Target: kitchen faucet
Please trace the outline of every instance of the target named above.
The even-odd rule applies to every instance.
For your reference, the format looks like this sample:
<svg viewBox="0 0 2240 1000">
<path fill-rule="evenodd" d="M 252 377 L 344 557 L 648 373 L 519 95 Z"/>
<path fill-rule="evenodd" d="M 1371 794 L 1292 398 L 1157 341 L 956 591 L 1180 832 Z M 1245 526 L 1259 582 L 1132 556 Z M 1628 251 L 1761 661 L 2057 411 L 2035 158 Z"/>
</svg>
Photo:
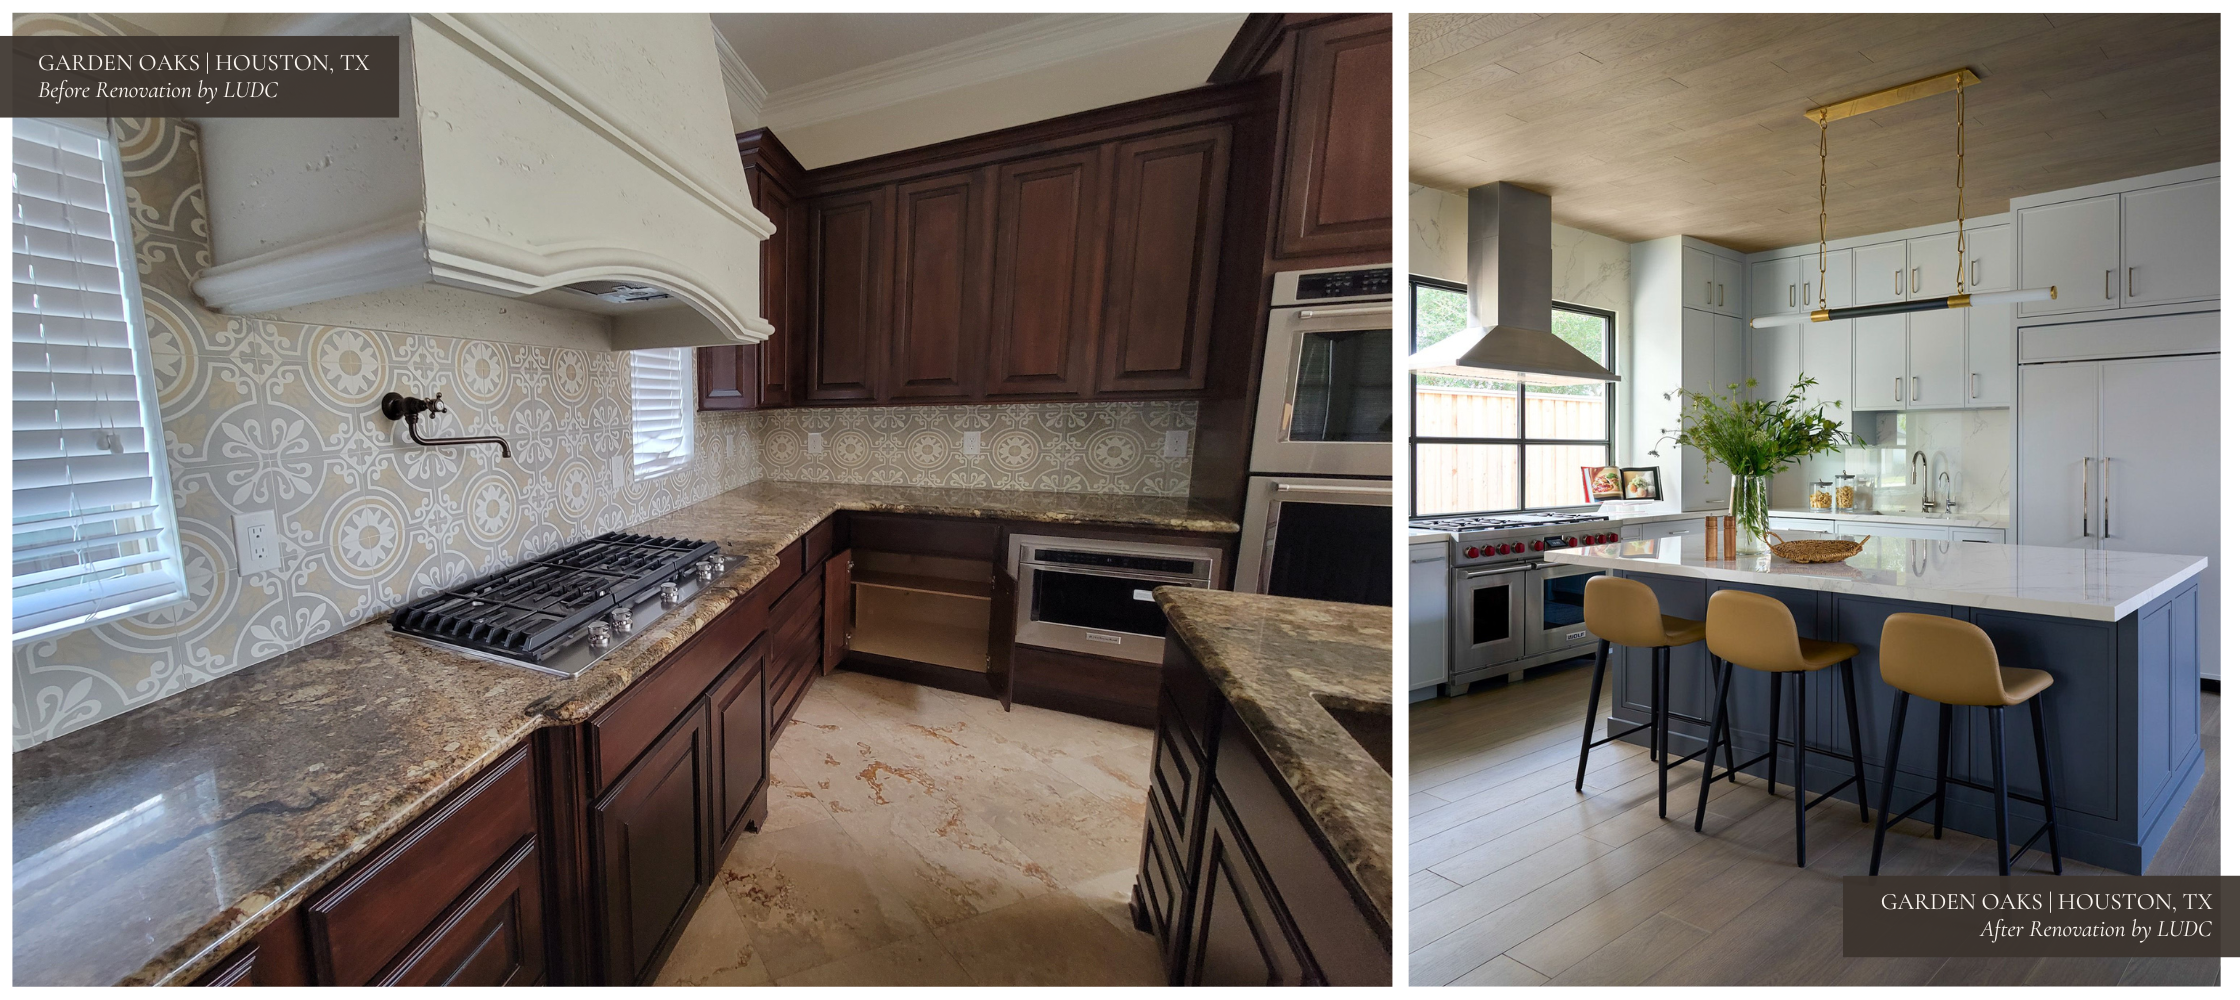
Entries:
<svg viewBox="0 0 2240 1000">
<path fill-rule="evenodd" d="M 1949 514 L 1953 513 L 1956 507 L 1956 501 L 1951 489 L 1949 469 L 1938 473 L 1938 491 L 1944 497 L 1942 502 L 1945 513 Z"/>
<path fill-rule="evenodd" d="M 1915 480 L 1914 466 L 1917 462 L 1919 466 L 1918 480 L 1923 487 L 1922 503 L 1921 508 L 1925 513 L 1934 513 L 1935 507 L 1931 495 L 1931 485 L 1929 473 L 1929 462 L 1924 453 L 1917 449 L 1909 462 L 1909 483 Z"/>
</svg>

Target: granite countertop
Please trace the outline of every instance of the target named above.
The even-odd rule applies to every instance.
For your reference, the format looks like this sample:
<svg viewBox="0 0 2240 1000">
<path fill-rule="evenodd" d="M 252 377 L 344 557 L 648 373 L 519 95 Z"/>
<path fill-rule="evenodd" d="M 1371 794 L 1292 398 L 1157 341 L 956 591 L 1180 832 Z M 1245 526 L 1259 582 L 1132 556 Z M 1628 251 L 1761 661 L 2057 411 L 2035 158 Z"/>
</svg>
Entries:
<svg viewBox="0 0 2240 1000">
<path fill-rule="evenodd" d="M 1239 525 L 1179 498 L 764 482 L 741 488 L 633 527 L 634 531 L 715 540 L 734 563 L 715 584 L 577 679 L 558 678 L 459 654 L 394 634 L 383 618 L 13 755 L 15 981 L 39 985 L 178 984 L 190 981 L 542 726 L 573 723 L 590 717 L 764 578 L 777 565 L 775 554 L 837 510 L 875 511 L 1225 533 Z"/>
<path fill-rule="evenodd" d="M 1840 563 L 1794 563 L 1770 554 L 1708 559 L 1700 535 L 1626 541 L 1547 552 L 1546 560 L 1616 570 L 1879 597 L 2108 622 L 2118 621 L 2207 568 L 2205 557 L 1988 543 L 1963 543 L 1890 537 L 1870 537 L 1861 553 Z M 1799 532 L 1799 539 L 1837 536 Z"/>
<path fill-rule="evenodd" d="M 1379 912 L 1390 922 L 1394 876 L 1392 776 L 1323 707 L 1390 717 L 1393 705 L 1391 608 L 1164 586 L 1154 593 L 1179 639 L 1187 645 L 1270 757 Z"/>
</svg>

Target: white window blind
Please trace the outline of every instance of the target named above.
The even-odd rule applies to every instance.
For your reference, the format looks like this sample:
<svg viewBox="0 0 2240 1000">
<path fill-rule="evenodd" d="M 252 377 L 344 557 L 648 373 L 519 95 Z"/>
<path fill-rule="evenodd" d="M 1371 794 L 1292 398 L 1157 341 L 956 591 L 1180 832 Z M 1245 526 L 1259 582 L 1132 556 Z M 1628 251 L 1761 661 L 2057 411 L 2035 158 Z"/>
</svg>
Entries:
<svg viewBox="0 0 2240 1000">
<path fill-rule="evenodd" d="M 650 478 L 678 469 L 690 458 L 691 447 L 690 350 L 684 347 L 630 352 L 633 431 L 633 478 Z"/>
<path fill-rule="evenodd" d="M 101 122 L 15 119 L 13 153 L 13 636 L 18 641 L 152 609 L 184 597 L 177 531 L 161 438 L 117 148 Z"/>
</svg>

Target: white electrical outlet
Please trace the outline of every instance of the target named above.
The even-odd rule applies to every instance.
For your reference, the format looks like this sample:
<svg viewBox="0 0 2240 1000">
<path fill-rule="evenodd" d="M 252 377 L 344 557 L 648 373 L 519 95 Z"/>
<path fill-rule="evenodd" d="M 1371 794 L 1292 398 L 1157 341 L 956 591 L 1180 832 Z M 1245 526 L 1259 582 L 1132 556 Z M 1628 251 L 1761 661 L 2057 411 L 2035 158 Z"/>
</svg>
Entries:
<svg viewBox="0 0 2240 1000">
<path fill-rule="evenodd" d="M 1190 435 L 1188 431 L 1182 430 L 1169 430 L 1164 434 L 1163 457 L 1168 458 L 1182 458 L 1187 456 Z"/>
<path fill-rule="evenodd" d="M 807 432 L 806 453 L 813 455 L 821 455 L 824 451 L 824 442 L 822 432 Z"/>
<path fill-rule="evenodd" d="M 277 570 L 280 566 L 279 545 L 277 534 L 276 513 L 268 510 L 239 514 L 234 517 L 238 568 L 240 573 L 245 576 Z"/>
<path fill-rule="evenodd" d="M 969 456 L 980 454 L 982 449 L 981 432 L 976 430 L 963 432 L 962 449 L 963 454 Z"/>
<path fill-rule="evenodd" d="M 617 491 L 627 488 L 629 484 L 628 477 L 628 466 L 624 457 L 620 455 L 611 456 L 610 465 L 610 473 L 612 481 L 612 488 Z"/>
</svg>

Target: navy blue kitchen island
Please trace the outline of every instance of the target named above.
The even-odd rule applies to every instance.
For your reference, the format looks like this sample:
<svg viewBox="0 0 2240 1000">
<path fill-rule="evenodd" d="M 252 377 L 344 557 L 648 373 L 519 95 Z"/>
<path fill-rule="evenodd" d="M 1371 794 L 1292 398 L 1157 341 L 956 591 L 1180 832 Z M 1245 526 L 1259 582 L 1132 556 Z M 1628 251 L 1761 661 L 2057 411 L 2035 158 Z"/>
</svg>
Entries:
<svg viewBox="0 0 2240 1000">
<path fill-rule="evenodd" d="M 2143 874 L 2204 771 L 2200 739 L 2199 616 L 2216 612 L 2201 606 L 2198 578 L 2207 561 L 2200 557 L 1892 538 L 1870 538 L 1861 554 L 1840 563 L 1801 565 L 1767 554 L 1707 560 L 1701 536 L 1636 540 L 1550 552 L 1548 560 L 1608 569 L 1651 586 L 1666 614 L 1702 620 L 1710 593 L 1732 587 L 1782 599 L 1805 637 L 1858 645 L 1859 717 L 1872 804 L 1879 804 L 1893 689 L 1881 681 L 1877 655 L 1884 618 L 1900 611 L 1941 615 L 1972 622 L 1990 635 L 2004 665 L 2048 670 L 2056 680 L 2044 699 L 2063 857 L 2126 873 Z M 1673 650 L 1670 752 L 1683 754 L 1702 747 L 1712 715 L 1714 688 L 1701 643 Z M 1909 805 L 1934 789 L 1937 712 L 1908 712 L 1895 802 Z M 1649 721 L 1650 651 L 1615 647 L 1610 729 Z M 1764 675 L 1738 670 L 1729 705 L 1738 761 L 1764 751 L 1769 686 Z M 1849 753 L 1839 677 L 1829 671 L 1808 681 L 1808 738 L 1813 746 Z M 1954 776 L 1986 784 L 1991 780 L 1988 724 L 1981 712 L 1959 712 L 1953 721 Z M 1994 832 L 1990 795 L 1957 785 L 1949 790 L 1947 827 L 1986 837 Z M 2029 728 L 2009 725 L 2007 733 L 2010 790 L 2033 797 L 2040 792 Z M 1850 776 L 1836 759 L 1807 757 L 1806 782 L 1817 793 Z M 2010 831 L 2029 831 L 2039 823 L 2038 806 L 2016 802 Z M 1675 802 L 1693 799 L 1698 769 L 1675 769 Z M 1787 786 L 1793 765 L 1783 752 L 1779 782 Z M 1648 729 L 1626 739 L 1647 746 Z M 1856 802 L 1854 788 L 1836 796 Z"/>
</svg>

